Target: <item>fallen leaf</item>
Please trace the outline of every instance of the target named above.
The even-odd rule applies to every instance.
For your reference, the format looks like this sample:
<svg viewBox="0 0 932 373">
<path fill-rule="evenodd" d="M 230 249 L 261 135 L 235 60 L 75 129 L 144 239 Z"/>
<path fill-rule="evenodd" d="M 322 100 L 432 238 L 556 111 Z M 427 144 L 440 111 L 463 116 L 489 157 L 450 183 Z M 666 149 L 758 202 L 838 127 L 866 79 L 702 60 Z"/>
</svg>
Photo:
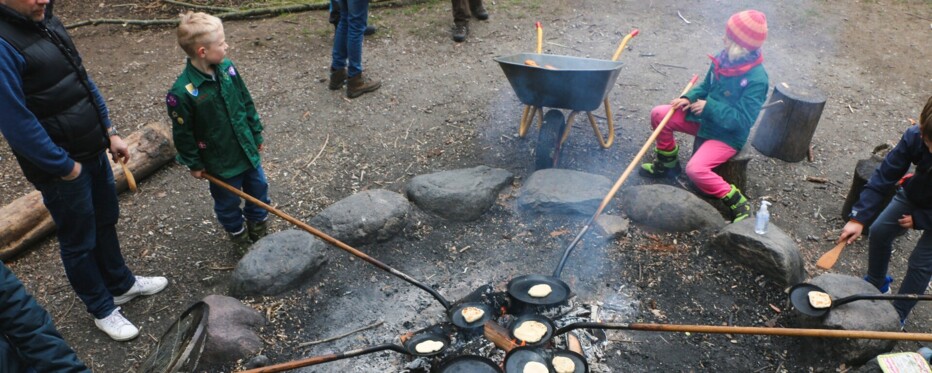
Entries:
<svg viewBox="0 0 932 373">
<path fill-rule="evenodd" d="M 569 233 L 569 231 L 565 229 L 560 229 L 562 230 L 558 230 L 550 232 L 550 236 L 552 237 L 556 237 L 561 236 L 567 233 Z"/>
</svg>

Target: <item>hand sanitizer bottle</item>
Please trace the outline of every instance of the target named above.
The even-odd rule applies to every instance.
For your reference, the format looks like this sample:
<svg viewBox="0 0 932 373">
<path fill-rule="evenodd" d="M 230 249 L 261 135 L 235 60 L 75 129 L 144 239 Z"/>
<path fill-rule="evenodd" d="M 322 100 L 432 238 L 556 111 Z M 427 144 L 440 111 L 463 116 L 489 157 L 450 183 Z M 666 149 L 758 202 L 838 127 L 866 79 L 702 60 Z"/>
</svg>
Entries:
<svg viewBox="0 0 932 373">
<path fill-rule="evenodd" d="M 770 214 L 767 208 L 771 203 L 767 201 L 762 201 L 760 208 L 756 215 L 755 232 L 760 235 L 766 234 L 769 222 Z"/>
</svg>

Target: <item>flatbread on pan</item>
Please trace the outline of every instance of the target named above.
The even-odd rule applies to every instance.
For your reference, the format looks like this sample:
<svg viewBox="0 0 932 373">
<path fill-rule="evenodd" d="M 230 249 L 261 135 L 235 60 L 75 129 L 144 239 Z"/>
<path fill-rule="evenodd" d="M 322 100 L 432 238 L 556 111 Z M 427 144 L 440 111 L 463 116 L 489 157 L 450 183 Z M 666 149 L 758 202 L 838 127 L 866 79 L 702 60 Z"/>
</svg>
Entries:
<svg viewBox="0 0 932 373">
<path fill-rule="evenodd" d="M 831 297 L 826 293 L 818 291 L 810 291 L 808 294 L 808 299 L 811 306 L 816 309 L 822 309 L 829 308 L 832 303 Z"/>
</svg>

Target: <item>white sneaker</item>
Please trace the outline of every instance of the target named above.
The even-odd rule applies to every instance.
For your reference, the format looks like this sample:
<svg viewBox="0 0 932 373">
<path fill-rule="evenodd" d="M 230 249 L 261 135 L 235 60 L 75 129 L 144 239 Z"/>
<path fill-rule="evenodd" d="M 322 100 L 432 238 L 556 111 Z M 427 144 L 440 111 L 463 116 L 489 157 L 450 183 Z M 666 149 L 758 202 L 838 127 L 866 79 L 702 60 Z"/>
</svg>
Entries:
<svg viewBox="0 0 932 373">
<path fill-rule="evenodd" d="M 163 290 L 167 287 L 168 281 L 165 277 L 153 277 L 135 276 L 135 282 L 131 288 L 125 293 L 121 295 L 115 296 L 113 300 L 115 305 L 121 305 L 130 301 L 140 295 L 153 295 Z"/>
<path fill-rule="evenodd" d="M 119 306 L 110 315 L 102 319 L 95 319 L 95 324 L 101 331 L 105 332 L 108 336 L 117 341 L 125 341 L 130 340 L 138 336 L 139 330 L 121 314 Z"/>
</svg>

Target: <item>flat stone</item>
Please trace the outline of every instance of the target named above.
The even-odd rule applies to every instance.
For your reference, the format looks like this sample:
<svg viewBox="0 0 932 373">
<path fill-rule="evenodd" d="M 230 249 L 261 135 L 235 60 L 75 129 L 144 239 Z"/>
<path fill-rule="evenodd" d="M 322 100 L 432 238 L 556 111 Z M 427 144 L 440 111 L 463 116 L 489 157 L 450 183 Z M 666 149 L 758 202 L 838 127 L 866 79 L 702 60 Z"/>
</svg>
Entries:
<svg viewBox="0 0 932 373">
<path fill-rule="evenodd" d="M 624 189 L 622 193 L 621 204 L 627 216 L 637 223 L 668 232 L 685 232 L 706 229 L 718 229 L 725 225 L 725 221 L 715 208 L 697 196 L 683 189 L 667 185 L 643 185 Z"/>
<path fill-rule="evenodd" d="M 710 243 L 710 247 L 723 253 L 725 257 L 765 275 L 770 279 L 783 286 L 790 286 L 805 281 L 806 273 L 799 250 L 793 239 L 771 222 L 766 233 L 762 235 L 755 233 L 754 228 L 755 223 L 754 219 L 748 218 L 737 223 L 729 224 L 718 233 L 714 235 Z"/>
<path fill-rule="evenodd" d="M 263 343 L 254 330 L 267 324 L 267 320 L 257 311 L 243 304 L 237 299 L 221 295 L 209 295 L 202 300 L 209 306 L 209 312 L 206 329 L 207 335 L 203 351 L 200 360 L 208 364 L 224 364 L 255 355 L 262 349 Z"/>
<path fill-rule="evenodd" d="M 261 239 L 253 245 L 251 249 L 237 264 L 231 277 L 231 294 L 235 296 L 264 295 L 276 295 L 304 285 L 308 279 L 318 272 L 328 260 L 326 255 L 327 245 L 321 240 L 307 232 L 292 229 L 271 234 Z"/>
<path fill-rule="evenodd" d="M 797 319 L 801 327 L 846 330 L 862 330 L 896 332 L 900 330 L 899 316 L 890 301 L 882 300 L 858 300 L 831 308 L 825 316 L 816 318 L 800 315 Z M 806 338 L 801 340 L 805 343 L 804 349 L 823 356 L 830 356 L 848 365 L 861 365 L 878 355 L 891 351 L 896 345 L 896 341 L 890 340 L 819 338 Z M 838 299 L 857 294 L 881 294 L 876 288 L 861 278 L 852 276 L 828 273 L 813 279 L 809 282 L 820 287 L 834 299 Z"/>
<path fill-rule="evenodd" d="M 520 189 L 517 202 L 519 207 L 538 213 L 574 214 L 589 215 L 594 214 L 599 205 L 612 186 L 611 181 L 604 176 L 564 169 L 548 169 L 538 170 L 531 175 Z"/>
<path fill-rule="evenodd" d="M 387 241 L 401 232 L 408 223 L 411 206 L 405 197 L 397 193 L 382 189 L 374 189 L 355 194 L 335 203 L 310 220 L 310 225 L 349 245 L 359 245 Z"/>
<path fill-rule="evenodd" d="M 407 184 L 406 195 L 417 207 L 446 219 L 461 221 L 469 221 L 476 220 L 491 207 L 496 200 L 500 191 L 513 182 L 513 174 L 503 169 L 491 168 L 487 166 L 479 166 L 473 168 L 445 171 L 429 174 L 416 176 Z"/>
<path fill-rule="evenodd" d="M 623 217 L 605 214 L 600 214 L 595 220 L 595 224 L 598 228 L 600 233 L 610 238 L 622 237 L 626 235 L 629 229 L 629 220 Z"/>
</svg>

